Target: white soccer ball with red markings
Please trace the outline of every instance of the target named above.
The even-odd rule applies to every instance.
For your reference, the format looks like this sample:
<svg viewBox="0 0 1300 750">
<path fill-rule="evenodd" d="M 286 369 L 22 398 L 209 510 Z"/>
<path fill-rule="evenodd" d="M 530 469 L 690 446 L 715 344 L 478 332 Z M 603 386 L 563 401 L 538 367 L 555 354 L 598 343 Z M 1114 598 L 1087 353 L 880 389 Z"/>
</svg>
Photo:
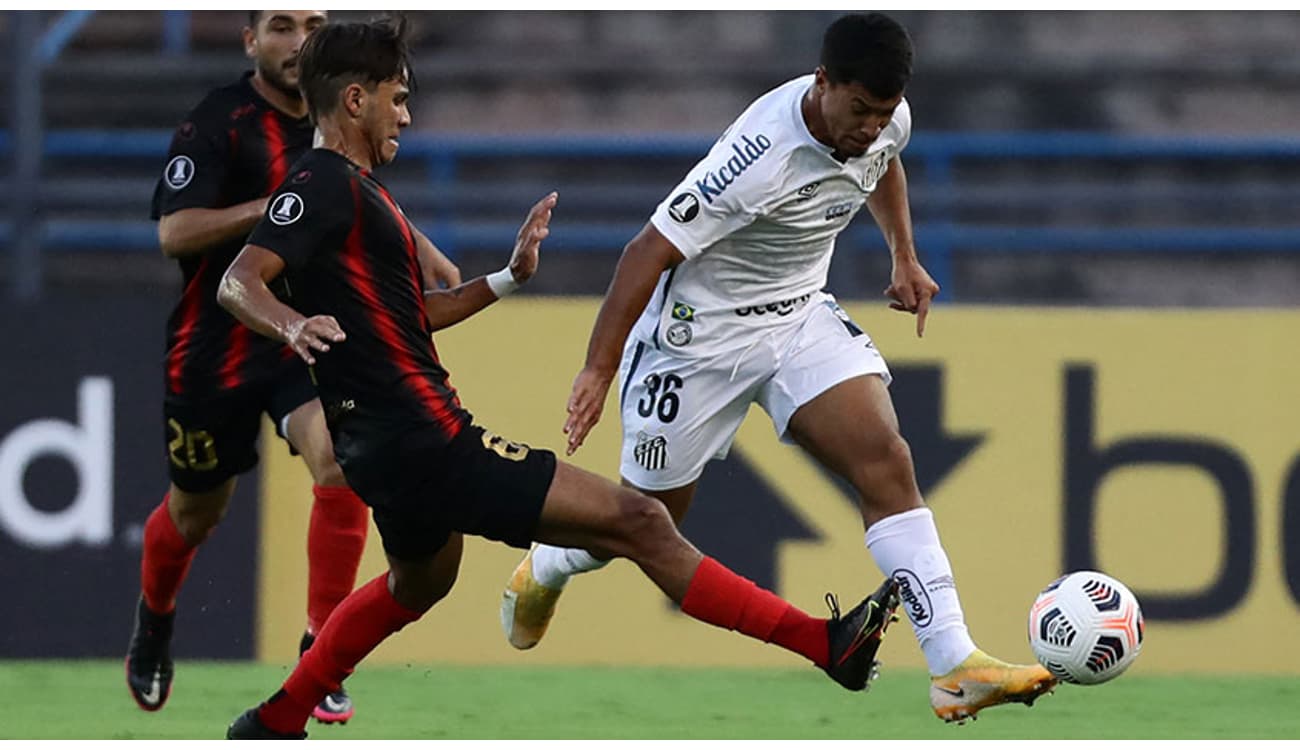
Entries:
<svg viewBox="0 0 1300 750">
<path fill-rule="evenodd" d="M 1061 681 L 1078 684 L 1098 684 L 1111 680 L 1125 671 L 1139 655 L 1144 634 L 1144 623 L 1139 603 L 1131 591 L 1116 579 L 1096 571 L 1080 571 L 1068 574 L 1056 580 L 1040 593 L 1030 610 L 1028 624 L 1030 645 L 1039 662 Z"/>
</svg>

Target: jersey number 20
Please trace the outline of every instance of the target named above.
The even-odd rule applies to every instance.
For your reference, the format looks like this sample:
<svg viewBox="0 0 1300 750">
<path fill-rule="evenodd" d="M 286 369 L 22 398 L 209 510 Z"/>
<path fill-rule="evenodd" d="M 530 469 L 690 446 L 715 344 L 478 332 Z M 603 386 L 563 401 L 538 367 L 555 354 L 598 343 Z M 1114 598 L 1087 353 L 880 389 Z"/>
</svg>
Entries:
<svg viewBox="0 0 1300 750">
<path fill-rule="evenodd" d="M 170 459 L 177 467 L 194 471 L 209 471 L 215 468 L 218 462 L 214 440 L 208 432 L 203 430 L 186 431 L 175 419 L 168 419 L 168 426 L 173 435 L 168 444 Z"/>
</svg>

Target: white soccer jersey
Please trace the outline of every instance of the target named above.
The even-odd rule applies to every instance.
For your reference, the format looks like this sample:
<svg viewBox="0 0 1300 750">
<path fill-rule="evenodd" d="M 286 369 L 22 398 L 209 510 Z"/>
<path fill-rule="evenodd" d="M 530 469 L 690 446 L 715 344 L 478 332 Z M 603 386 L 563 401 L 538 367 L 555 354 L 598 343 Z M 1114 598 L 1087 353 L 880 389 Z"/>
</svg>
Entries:
<svg viewBox="0 0 1300 750">
<path fill-rule="evenodd" d="M 687 356 L 701 356 L 746 346 L 772 324 L 789 321 L 826 282 L 836 238 L 861 208 L 892 160 L 905 148 L 911 133 L 911 113 L 905 100 L 897 107 L 892 119 L 864 155 L 841 163 L 832 157 L 833 148 L 819 143 L 810 133 L 801 113 L 801 101 L 815 80 L 811 74 L 793 80 L 758 98 L 723 134 L 709 152 L 657 208 L 650 221 L 687 259 L 664 275 L 632 335 L 652 345 Z"/>
</svg>

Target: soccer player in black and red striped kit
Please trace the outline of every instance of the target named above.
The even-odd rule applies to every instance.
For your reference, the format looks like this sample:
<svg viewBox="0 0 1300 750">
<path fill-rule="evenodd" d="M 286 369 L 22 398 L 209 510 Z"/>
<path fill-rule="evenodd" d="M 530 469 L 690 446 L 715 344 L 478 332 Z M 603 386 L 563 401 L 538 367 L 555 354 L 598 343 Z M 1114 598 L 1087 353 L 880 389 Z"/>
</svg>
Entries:
<svg viewBox="0 0 1300 750">
<path fill-rule="evenodd" d="M 308 534 L 309 579 L 307 625 L 300 649 L 305 650 L 337 604 L 352 590 L 369 523 L 365 506 L 348 486 L 336 462 L 316 393 L 305 366 L 288 347 L 245 328 L 216 303 L 216 286 L 266 207 L 268 195 L 287 177 L 290 166 L 311 148 L 313 131 L 298 85 L 297 54 L 306 36 L 327 20 L 324 11 L 252 11 L 242 41 L 256 68 L 231 85 L 211 91 L 175 132 L 166 166 L 155 191 L 153 209 L 164 254 L 177 260 L 184 276 L 183 292 L 168 322 L 164 409 L 171 487 L 145 524 L 141 569 L 142 591 L 126 664 L 128 688 L 142 709 L 160 710 L 169 696 L 174 669 L 170 653 L 176 598 L 198 546 L 210 535 L 227 508 L 238 475 L 254 467 L 262 412 L 268 414 L 295 451 L 302 455 L 314 481 L 314 500 Z M 428 257 L 426 283 L 459 284 L 459 272 L 420 234 L 420 250 Z M 323 698 L 314 713 L 322 721 L 346 721 L 354 713 L 349 696 L 342 690 Z"/>
<path fill-rule="evenodd" d="M 842 618 L 815 619 L 700 553 L 679 534 L 663 504 L 645 495 L 559 461 L 553 452 L 513 443 L 477 425 L 461 403 L 433 344 L 431 333 L 471 316 L 534 275 L 557 196 L 546 196 L 528 213 L 507 268 L 451 289 L 425 294 L 420 286 L 421 268 L 410 223 L 372 170 L 396 157 L 402 128 L 409 124 L 409 64 L 402 22 L 325 25 L 306 41 L 300 56 L 302 88 L 318 131 L 317 147 L 295 165 L 221 283 L 217 299 L 252 329 L 285 342 L 312 367 L 341 468 L 362 499 L 372 508 L 390 568 L 341 603 L 278 693 L 234 720 L 226 736 L 237 739 L 302 737 L 311 709 L 342 682 L 382 640 L 418 618 L 451 590 L 461 559 L 463 534 L 477 535 L 525 548 L 532 539 L 571 545 L 633 560 L 689 616 L 785 647 L 808 658 L 846 688 L 862 690 L 874 674 L 874 656 L 899 597 L 892 579 Z M 291 294 L 286 305 L 270 289 L 286 276 Z"/>
</svg>

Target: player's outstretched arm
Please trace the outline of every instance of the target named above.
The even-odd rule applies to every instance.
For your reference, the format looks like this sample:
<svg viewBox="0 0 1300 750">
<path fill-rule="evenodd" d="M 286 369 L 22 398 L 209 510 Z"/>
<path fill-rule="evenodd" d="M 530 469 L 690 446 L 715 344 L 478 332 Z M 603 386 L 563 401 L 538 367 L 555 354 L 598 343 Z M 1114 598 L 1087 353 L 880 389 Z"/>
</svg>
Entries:
<svg viewBox="0 0 1300 750">
<path fill-rule="evenodd" d="M 549 223 L 559 195 L 553 192 L 542 199 L 532 207 L 519 231 L 509 264 L 502 270 L 470 281 L 450 289 L 427 291 L 425 297 L 425 309 L 432 328 L 438 330 L 454 325 L 480 311 L 532 278 L 538 268 L 541 243 L 549 233 Z"/>
<path fill-rule="evenodd" d="M 316 363 L 312 351 L 328 352 L 331 344 L 343 341 L 346 337 L 334 317 L 324 315 L 307 318 L 278 300 L 267 286 L 268 282 L 280 274 L 286 266 L 280 256 L 271 251 L 256 245 L 246 245 L 227 270 L 220 283 L 217 295 L 219 304 L 252 330 L 263 335 L 286 343 L 309 365 Z"/>
<path fill-rule="evenodd" d="M 647 223 L 640 233 L 625 247 L 591 333 L 585 365 L 575 379 L 567 406 L 568 415 L 563 431 L 568 436 L 566 455 L 573 455 L 600 418 L 610 385 L 617 371 L 623 346 L 630 331 L 652 295 L 662 272 L 684 261 L 682 253 L 651 224 Z"/>
<path fill-rule="evenodd" d="M 259 198 L 221 209 L 201 208 L 186 208 L 161 217 L 158 227 L 159 244 L 164 255 L 171 258 L 200 254 L 221 243 L 247 237 L 267 209 L 267 198 Z"/>
<path fill-rule="evenodd" d="M 883 293 L 892 300 L 891 309 L 917 314 L 917 336 L 923 336 L 931 300 L 939 293 L 939 287 L 921 265 L 916 252 L 908 198 L 906 176 L 900 159 L 895 155 L 867 202 L 869 210 L 884 234 L 893 258 L 893 267 L 890 286 Z"/>
</svg>

